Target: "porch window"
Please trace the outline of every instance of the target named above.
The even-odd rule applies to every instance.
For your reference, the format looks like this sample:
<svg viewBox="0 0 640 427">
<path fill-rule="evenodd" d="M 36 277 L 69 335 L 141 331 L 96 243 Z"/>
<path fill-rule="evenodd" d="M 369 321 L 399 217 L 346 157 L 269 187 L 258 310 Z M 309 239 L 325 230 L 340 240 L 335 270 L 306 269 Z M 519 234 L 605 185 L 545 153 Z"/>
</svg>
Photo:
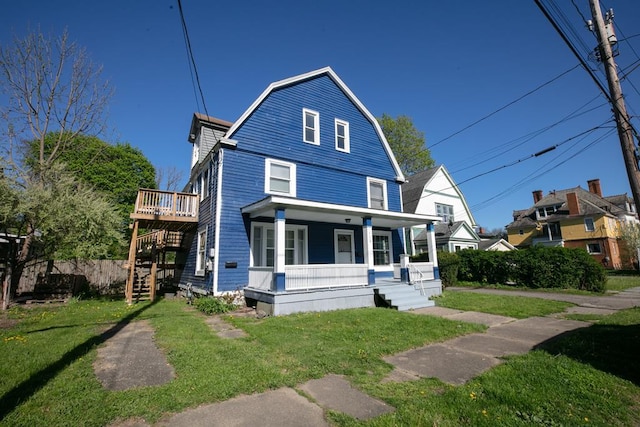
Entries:
<svg viewBox="0 0 640 427">
<path fill-rule="evenodd" d="M 374 266 L 387 266 L 391 264 L 393 258 L 392 254 L 391 239 L 391 233 L 383 231 L 373 231 L 373 248 Z"/>
<path fill-rule="evenodd" d="M 296 165 L 292 163 L 278 161 L 270 159 L 265 159 L 265 192 L 269 194 L 277 194 L 291 196 L 295 197 L 296 193 Z"/>
<path fill-rule="evenodd" d="M 335 144 L 336 150 L 348 153 L 350 152 L 349 125 L 349 123 L 343 120 L 335 119 Z"/>
<path fill-rule="evenodd" d="M 252 256 L 252 265 L 257 267 L 262 266 L 273 267 L 275 259 L 275 237 L 273 225 L 263 224 L 253 224 L 252 233 L 253 233 L 251 250 Z M 285 225 L 285 265 L 307 264 L 307 226 Z"/>
<path fill-rule="evenodd" d="M 374 209 L 378 209 L 387 210 L 387 198 L 386 181 L 372 178 L 367 178 L 368 200 L 368 207 Z"/>
<path fill-rule="evenodd" d="M 195 275 L 205 275 L 206 257 L 207 233 L 207 228 L 198 231 L 198 236 L 196 266 Z"/>
<path fill-rule="evenodd" d="M 319 122 L 319 114 L 318 112 L 306 109 L 303 109 L 303 138 L 304 142 L 316 145 L 320 145 Z"/>
<path fill-rule="evenodd" d="M 437 215 L 442 217 L 444 223 L 454 222 L 454 215 L 453 206 L 444 204 L 436 203 L 436 211 Z"/>
</svg>

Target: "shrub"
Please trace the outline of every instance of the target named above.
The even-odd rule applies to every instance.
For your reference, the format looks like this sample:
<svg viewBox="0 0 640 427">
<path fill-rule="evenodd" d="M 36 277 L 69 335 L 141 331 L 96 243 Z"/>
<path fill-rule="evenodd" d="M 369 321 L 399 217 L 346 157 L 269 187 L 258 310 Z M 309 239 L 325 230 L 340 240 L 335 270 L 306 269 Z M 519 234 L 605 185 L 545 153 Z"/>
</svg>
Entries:
<svg viewBox="0 0 640 427">
<path fill-rule="evenodd" d="M 455 286 L 457 283 L 458 273 L 458 269 L 460 264 L 460 260 L 457 254 L 448 252 L 439 251 L 437 255 L 438 259 L 438 264 L 440 273 L 440 277 L 442 281 L 443 286 Z"/>
<path fill-rule="evenodd" d="M 225 313 L 233 310 L 235 307 L 234 305 L 224 301 L 225 300 L 215 297 L 207 297 L 198 297 L 194 299 L 193 304 L 196 308 L 205 314 L 209 315 Z"/>
</svg>

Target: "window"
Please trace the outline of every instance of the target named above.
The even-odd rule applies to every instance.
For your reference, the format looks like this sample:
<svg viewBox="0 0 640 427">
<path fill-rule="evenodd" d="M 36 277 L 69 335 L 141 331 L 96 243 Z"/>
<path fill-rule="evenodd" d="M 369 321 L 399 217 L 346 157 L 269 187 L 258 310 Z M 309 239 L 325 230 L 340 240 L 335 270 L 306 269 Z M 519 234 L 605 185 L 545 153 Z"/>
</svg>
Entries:
<svg viewBox="0 0 640 427">
<path fill-rule="evenodd" d="M 523 235 L 524 234 L 524 230 L 523 229 L 519 229 L 518 232 L 519 235 Z"/>
<path fill-rule="evenodd" d="M 199 231 L 198 234 L 198 240 L 196 264 L 196 275 L 204 275 L 206 266 L 206 262 L 207 232 L 206 228 Z"/>
<path fill-rule="evenodd" d="M 349 123 L 335 118 L 335 144 L 336 150 L 344 152 L 350 152 Z"/>
<path fill-rule="evenodd" d="M 200 191 L 201 199 L 207 198 L 209 195 L 209 169 L 207 169 L 202 173 L 201 178 L 202 176 L 201 185 L 201 189 Z"/>
<path fill-rule="evenodd" d="M 588 253 L 593 254 L 600 254 L 601 252 L 601 248 L 599 243 L 590 243 L 588 244 L 587 245 L 587 249 Z"/>
<path fill-rule="evenodd" d="M 584 218 L 585 230 L 591 232 L 595 231 L 595 227 L 594 222 L 592 218 Z"/>
<path fill-rule="evenodd" d="M 265 192 L 271 194 L 276 194 L 292 196 L 296 196 L 296 165 L 291 163 L 277 161 L 270 159 L 266 159 L 265 164 Z"/>
<path fill-rule="evenodd" d="M 373 178 L 367 178 L 368 190 L 368 208 L 387 210 L 387 206 L 386 181 L 382 180 L 378 180 Z"/>
<path fill-rule="evenodd" d="M 392 254 L 391 241 L 391 233 L 383 231 L 373 231 L 373 250 L 374 266 L 387 266 L 391 264 L 393 259 Z"/>
<path fill-rule="evenodd" d="M 308 143 L 318 145 L 320 144 L 319 119 L 319 113 L 311 110 L 303 109 L 303 140 Z"/>
<path fill-rule="evenodd" d="M 436 203 L 436 213 L 437 215 L 442 217 L 444 223 L 454 222 L 454 217 L 453 206 L 449 205 Z"/>
<path fill-rule="evenodd" d="M 275 237 L 273 224 L 254 224 L 253 229 L 252 248 L 251 246 L 253 266 L 266 266 L 270 267 L 274 266 L 275 258 Z M 307 263 L 307 226 L 285 225 L 285 265 L 303 264 Z"/>
<path fill-rule="evenodd" d="M 558 206 L 548 206 L 546 207 L 542 207 L 537 209 L 537 215 L 538 219 L 545 218 L 551 215 L 557 211 Z"/>
</svg>

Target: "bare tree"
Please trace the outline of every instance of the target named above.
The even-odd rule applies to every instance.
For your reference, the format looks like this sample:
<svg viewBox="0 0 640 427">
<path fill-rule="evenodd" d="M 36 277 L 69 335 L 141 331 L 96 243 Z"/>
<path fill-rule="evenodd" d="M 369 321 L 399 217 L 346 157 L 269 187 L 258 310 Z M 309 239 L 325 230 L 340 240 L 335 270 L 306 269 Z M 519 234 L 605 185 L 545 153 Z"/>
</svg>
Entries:
<svg viewBox="0 0 640 427">
<path fill-rule="evenodd" d="M 174 166 L 167 167 L 156 168 L 156 187 L 163 190 L 170 191 L 174 192 L 179 191 L 179 185 L 182 183 L 184 174 L 182 170 L 179 169 Z"/>
<path fill-rule="evenodd" d="M 4 276 L 4 281 L 11 281 L 12 293 L 16 289 L 23 267 L 29 256 L 32 243 L 40 238 L 43 232 L 70 226 L 59 221 L 53 224 L 47 224 L 48 230 L 41 230 L 42 212 L 37 212 L 29 208 L 30 197 L 35 194 L 48 194 L 55 183 L 50 181 L 56 174 L 49 173 L 56 159 L 79 134 L 99 135 L 105 128 L 104 114 L 113 92 L 108 82 L 101 79 L 102 68 L 92 63 L 85 50 L 70 40 L 66 31 L 60 37 L 47 37 L 38 31 L 21 38 L 15 37 L 11 44 L 0 45 L 0 91 L 8 100 L 7 104 L 0 107 L 0 119 L 4 136 L 0 141 L 3 151 L 0 155 L 3 178 L 17 199 L 21 201 L 10 206 L 4 202 L 4 210 L 8 212 L 1 228 L 19 230 L 21 246 L 16 257 L 11 279 Z M 35 141 L 38 146 L 38 155 L 35 164 L 24 161 L 28 148 Z M 50 215 L 65 218 L 51 211 Z"/>
</svg>

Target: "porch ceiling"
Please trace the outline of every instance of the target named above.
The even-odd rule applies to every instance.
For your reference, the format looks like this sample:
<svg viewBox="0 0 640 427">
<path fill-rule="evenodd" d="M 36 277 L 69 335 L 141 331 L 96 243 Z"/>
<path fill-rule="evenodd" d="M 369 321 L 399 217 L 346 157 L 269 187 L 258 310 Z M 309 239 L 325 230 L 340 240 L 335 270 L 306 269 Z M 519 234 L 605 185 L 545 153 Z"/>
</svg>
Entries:
<svg viewBox="0 0 640 427">
<path fill-rule="evenodd" d="M 290 219 L 341 224 L 362 225 L 364 217 L 371 217 L 373 226 L 393 229 L 436 222 L 441 220 L 440 216 L 414 214 L 326 203 L 310 201 L 278 196 L 270 196 L 266 198 L 242 208 L 242 214 L 248 214 L 251 218 L 262 217 L 274 217 L 274 209 L 279 208 L 285 209 L 285 218 Z"/>
</svg>

